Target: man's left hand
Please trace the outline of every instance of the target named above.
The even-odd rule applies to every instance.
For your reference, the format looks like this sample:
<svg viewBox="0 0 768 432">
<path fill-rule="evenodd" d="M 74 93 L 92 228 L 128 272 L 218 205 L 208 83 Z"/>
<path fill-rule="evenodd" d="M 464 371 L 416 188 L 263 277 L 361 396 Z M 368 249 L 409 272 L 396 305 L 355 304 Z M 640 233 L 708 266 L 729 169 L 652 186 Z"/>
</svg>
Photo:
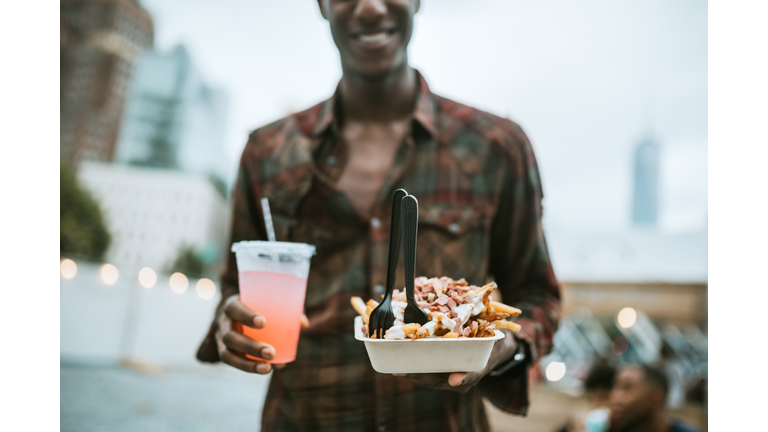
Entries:
<svg viewBox="0 0 768 432">
<path fill-rule="evenodd" d="M 424 386 L 442 390 L 447 390 L 464 393 L 479 382 L 482 378 L 503 363 L 512 358 L 517 349 L 517 342 L 512 332 L 505 330 L 500 330 L 505 333 L 505 337 L 495 343 L 488 362 L 485 368 L 481 371 L 473 372 L 435 373 L 405 374 L 392 374 L 395 376 L 402 377 L 406 377 Z"/>
</svg>

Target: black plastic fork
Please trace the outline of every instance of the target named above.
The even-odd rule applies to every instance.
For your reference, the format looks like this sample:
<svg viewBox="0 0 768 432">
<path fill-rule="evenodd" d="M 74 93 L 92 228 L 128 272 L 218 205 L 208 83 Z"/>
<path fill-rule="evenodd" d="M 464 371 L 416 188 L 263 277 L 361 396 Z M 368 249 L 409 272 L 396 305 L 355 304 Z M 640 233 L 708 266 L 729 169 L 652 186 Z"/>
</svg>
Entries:
<svg viewBox="0 0 768 432">
<path fill-rule="evenodd" d="M 407 306 L 404 312 L 404 323 L 417 323 L 424 326 L 429 320 L 427 315 L 417 304 L 414 297 L 415 281 L 415 271 L 416 243 L 418 223 L 418 201 L 411 195 L 407 195 L 402 200 L 402 206 L 401 211 L 402 215 L 401 228 L 403 239 L 404 271 L 407 299 Z"/>
<path fill-rule="evenodd" d="M 376 334 L 378 338 L 383 338 L 385 333 L 394 323 L 395 318 L 391 303 L 401 245 L 401 208 L 402 200 L 408 193 L 403 189 L 398 189 L 394 194 L 393 198 L 390 228 L 389 253 L 388 258 L 386 288 L 386 293 L 380 304 L 371 312 L 369 320 L 369 338 Z"/>
</svg>

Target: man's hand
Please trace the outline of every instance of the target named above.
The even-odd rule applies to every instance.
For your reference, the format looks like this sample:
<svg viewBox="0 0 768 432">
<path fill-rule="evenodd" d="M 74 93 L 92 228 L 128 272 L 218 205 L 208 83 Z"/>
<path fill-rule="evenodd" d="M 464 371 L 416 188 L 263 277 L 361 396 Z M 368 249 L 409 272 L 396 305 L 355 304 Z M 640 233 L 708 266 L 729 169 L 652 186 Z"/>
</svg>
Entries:
<svg viewBox="0 0 768 432">
<path fill-rule="evenodd" d="M 424 386 L 442 390 L 447 390 L 464 393 L 479 382 L 482 378 L 495 368 L 508 360 L 513 356 L 517 349 L 517 343 L 512 333 L 505 330 L 500 330 L 505 333 L 505 338 L 500 340 L 495 343 L 489 360 L 485 368 L 481 371 L 475 372 L 435 373 L 415 374 L 392 374 L 395 376 L 406 377 Z"/>
<path fill-rule="evenodd" d="M 264 328 L 267 324 L 266 320 L 263 316 L 247 307 L 241 302 L 238 295 L 233 295 L 226 300 L 222 312 L 217 320 L 218 326 L 215 336 L 220 359 L 226 364 L 246 372 L 252 373 L 267 374 L 272 370 L 272 365 L 264 361 L 253 360 L 246 357 L 245 354 L 269 360 L 273 358 L 276 354 L 275 348 L 266 343 L 254 340 L 238 331 L 236 323 L 256 329 Z M 302 327 L 305 328 L 309 326 L 306 316 L 302 315 Z M 274 365 L 276 369 L 280 369 L 286 365 Z"/>
</svg>

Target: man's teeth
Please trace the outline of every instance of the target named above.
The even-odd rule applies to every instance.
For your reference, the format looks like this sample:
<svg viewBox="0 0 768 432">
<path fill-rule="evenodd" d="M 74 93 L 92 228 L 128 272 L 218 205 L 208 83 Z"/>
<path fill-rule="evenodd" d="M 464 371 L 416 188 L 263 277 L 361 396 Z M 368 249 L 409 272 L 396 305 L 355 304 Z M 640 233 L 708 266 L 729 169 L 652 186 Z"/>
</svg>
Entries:
<svg viewBox="0 0 768 432">
<path fill-rule="evenodd" d="M 381 32 L 375 34 L 361 35 L 359 36 L 359 40 L 364 43 L 379 43 L 384 41 L 387 37 L 387 32 Z"/>
</svg>

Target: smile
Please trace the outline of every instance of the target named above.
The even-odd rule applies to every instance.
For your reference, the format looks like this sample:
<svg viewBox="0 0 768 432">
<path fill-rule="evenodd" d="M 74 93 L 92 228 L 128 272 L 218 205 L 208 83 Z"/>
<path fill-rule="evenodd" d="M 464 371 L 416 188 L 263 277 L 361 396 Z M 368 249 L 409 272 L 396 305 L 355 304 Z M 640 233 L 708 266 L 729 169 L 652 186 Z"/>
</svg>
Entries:
<svg viewBox="0 0 768 432">
<path fill-rule="evenodd" d="M 382 31 L 376 33 L 362 34 L 356 34 L 352 37 L 357 41 L 365 45 L 374 46 L 379 46 L 388 43 L 391 39 L 396 30 L 392 29 L 394 30 Z"/>
</svg>

